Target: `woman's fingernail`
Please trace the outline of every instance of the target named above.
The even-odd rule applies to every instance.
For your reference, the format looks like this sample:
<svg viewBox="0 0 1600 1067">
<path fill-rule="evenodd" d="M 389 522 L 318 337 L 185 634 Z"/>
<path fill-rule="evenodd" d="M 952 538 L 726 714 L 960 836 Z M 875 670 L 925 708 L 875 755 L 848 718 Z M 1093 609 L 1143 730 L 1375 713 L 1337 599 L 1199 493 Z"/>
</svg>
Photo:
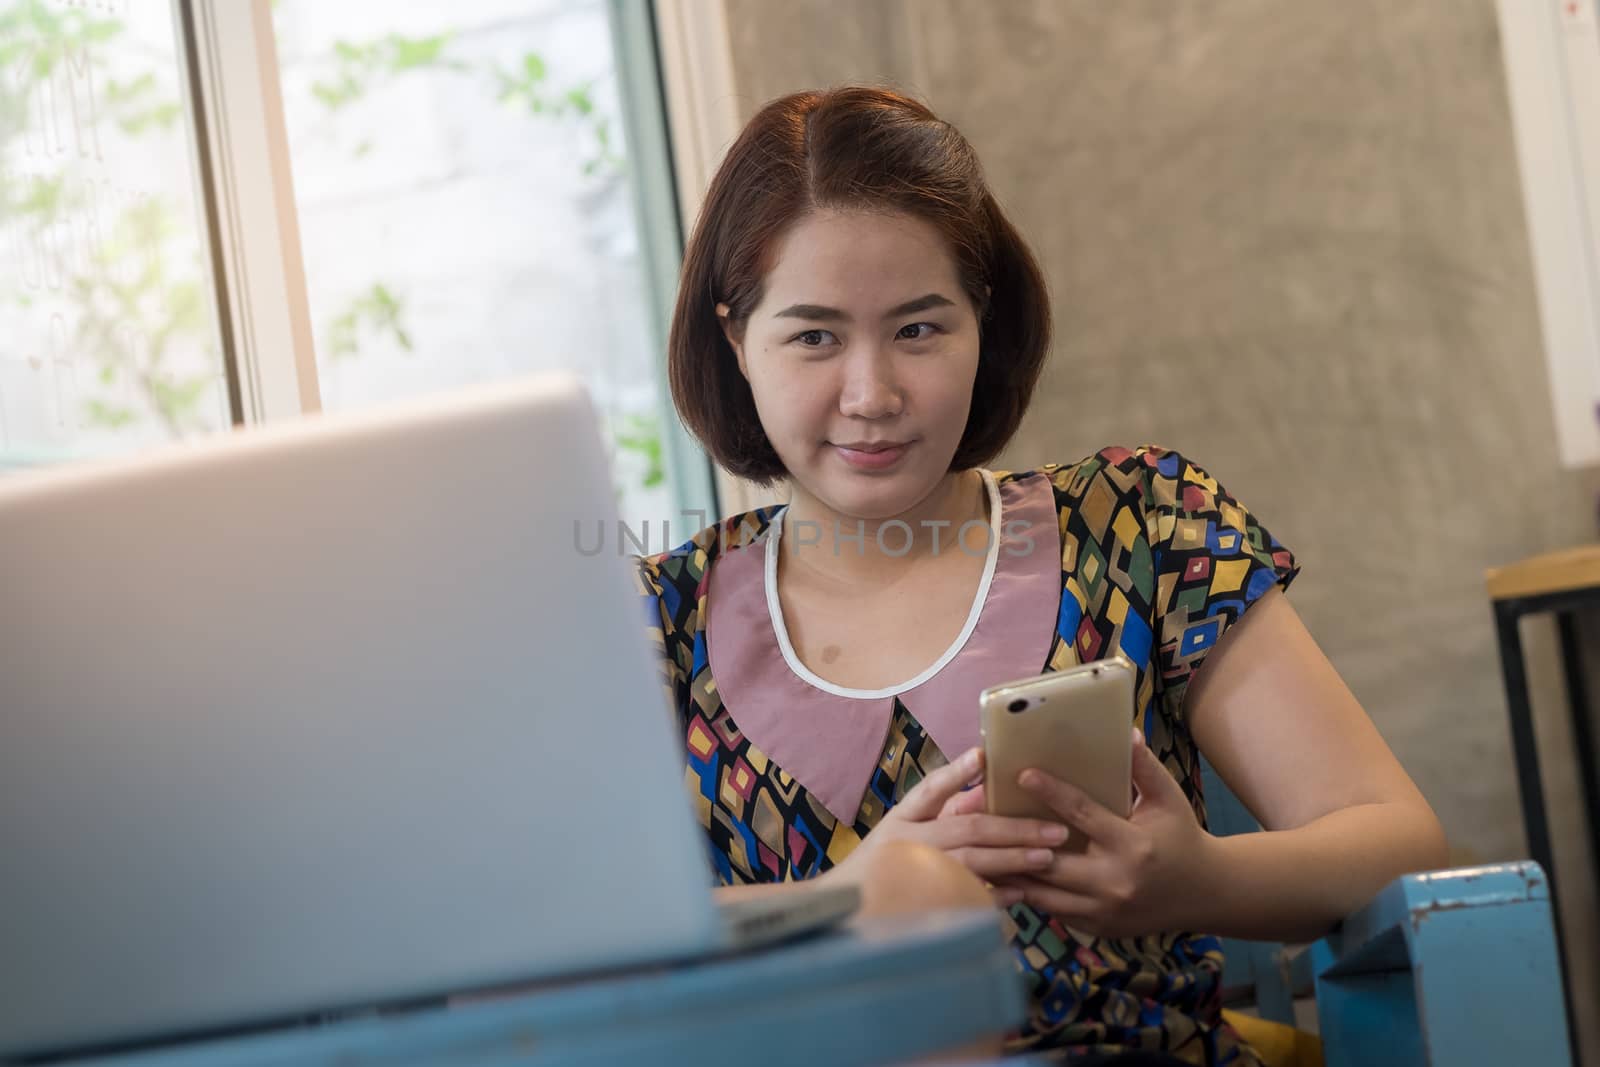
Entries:
<svg viewBox="0 0 1600 1067">
<path fill-rule="evenodd" d="M 1064 843 L 1070 834 L 1067 827 L 1060 825 L 1049 825 L 1042 829 L 1040 835 L 1043 840 L 1052 845 L 1059 845 Z"/>
<path fill-rule="evenodd" d="M 970 771 L 976 771 L 981 757 L 981 749 L 977 748 L 972 748 L 962 755 L 961 763 L 963 770 Z"/>
<path fill-rule="evenodd" d="M 1045 866 L 1052 862 L 1054 858 L 1054 853 L 1047 849 L 1032 849 L 1027 851 L 1026 858 L 1029 863 L 1036 866 Z"/>
<path fill-rule="evenodd" d="M 1019 775 L 1018 780 L 1019 784 L 1025 788 L 1034 788 L 1039 784 L 1040 780 L 1038 775 L 1032 771 L 1024 771 Z"/>
<path fill-rule="evenodd" d="M 1132 734 L 1133 743 L 1136 745 L 1142 745 L 1144 742 L 1144 737 L 1141 730 L 1137 727 L 1134 727 Z"/>
</svg>

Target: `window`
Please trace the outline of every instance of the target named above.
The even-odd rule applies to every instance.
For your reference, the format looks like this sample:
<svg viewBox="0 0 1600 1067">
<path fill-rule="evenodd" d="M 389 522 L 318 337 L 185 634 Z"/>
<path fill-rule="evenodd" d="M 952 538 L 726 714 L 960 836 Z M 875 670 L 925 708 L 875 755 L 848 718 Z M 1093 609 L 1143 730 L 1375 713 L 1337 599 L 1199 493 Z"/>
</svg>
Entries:
<svg viewBox="0 0 1600 1067">
<path fill-rule="evenodd" d="M 1498 0 L 1499 22 L 1535 273 L 1559 454 L 1565 467 L 1579 467 L 1600 462 L 1600 0 Z"/>
<path fill-rule="evenodd" d="M 582 373 L 612 431 L 613 459 L 626 514 L 637 519 L 670 514 L 656 341 L 616 73 L 609 8 L 602 0 L 434 0 L 398 5 L 382 0 L 280 0 L 274 10 L 288 137 L 300 220 L 322 404 L 341 411 L 456 385 L 558 368 Z"/>
<path fill-rule="evenodd" d="M 664 335 L 680 248 L 648 10 L 642 0 L 273 0 L 173 0 L 0 0 L 5 81 L 4 236 L 16 268 L 0 294 L 0 370 L 5 455 L 15 464 L 194 435 L 229 424 L 227 366 L 237 364 L 238 422 L 370 408 L 407 397 L 558 368 L 583 376 L 609 431 L 622 516 L 633 524 L 711 507 L 710 468 L 679 427 L 664 390 Z M 198 102 L 185 95 L 184 41 L 193 41 Z M 208 253 L 222 268 L 219 288 L 208 273 Z"/>
<path fill-rule="evenodd" d="M 123 0 L 0 0 L 0 342 L 0 469 L 190 437 L 229 426 L 229 408 L 185 114 L 173 15 L 164 5 Z"/>
</svg>

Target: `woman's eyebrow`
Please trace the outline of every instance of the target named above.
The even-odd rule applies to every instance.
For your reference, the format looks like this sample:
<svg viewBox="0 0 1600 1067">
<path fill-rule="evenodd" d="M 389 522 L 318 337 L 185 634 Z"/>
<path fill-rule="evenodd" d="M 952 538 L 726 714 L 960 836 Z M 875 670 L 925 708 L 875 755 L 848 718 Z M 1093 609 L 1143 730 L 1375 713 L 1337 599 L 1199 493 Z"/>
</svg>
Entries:
<svg viewBox="0 0 1600 1067">
<path fill-rule="evenodd" d="M 814 304 L 795 304 L 774 314 L 776 318 L 796 318 L 817 321 L 850 321 L 850 316 L 842 310 Z M 955 306 L 953 301 L 937 293 L 930 293 L 892 308 L 882 317 L 889 319 L 938 307 Z"/>
</svg>

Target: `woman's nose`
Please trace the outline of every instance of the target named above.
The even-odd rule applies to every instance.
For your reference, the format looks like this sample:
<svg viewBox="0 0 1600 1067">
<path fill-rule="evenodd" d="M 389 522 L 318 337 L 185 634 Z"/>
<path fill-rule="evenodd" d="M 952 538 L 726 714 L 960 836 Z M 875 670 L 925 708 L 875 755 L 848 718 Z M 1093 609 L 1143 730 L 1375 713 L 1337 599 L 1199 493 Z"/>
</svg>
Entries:
<svg viewBox="0 0 1600 1067">
<path fill-rule="evenodd" d="M 840 412 L 846 416 L 873 419 L 898 415 L 904 407 L 904 397 L 889 359 L 873 353 L 861 353 L 849 359 L 840 399 Z"/>
</svg>

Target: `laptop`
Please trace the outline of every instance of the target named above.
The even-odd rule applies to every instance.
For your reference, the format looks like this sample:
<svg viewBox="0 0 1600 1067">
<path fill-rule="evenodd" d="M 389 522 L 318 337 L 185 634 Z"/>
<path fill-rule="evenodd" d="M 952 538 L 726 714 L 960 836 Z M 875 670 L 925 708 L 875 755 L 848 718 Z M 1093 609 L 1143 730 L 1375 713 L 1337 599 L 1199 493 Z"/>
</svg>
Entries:
<svg viewBox="0 0 1600 1067">
<path fill-rule="evenodd" d="M 682 746 L 619 537 L 613 491 L 595 412 L 576 378 L 554 376 L 355 417 L 314 417 L 132 459 L 5 476 L 0 490 L 0 1056 L 126 1045 L 435 998 L 528 981 L 699 957 L 828 925 L 856 906 L 849 888 L 759 898 L 733 917 L 714 905 L 707 847 L 684 790 Z"/>
</svg>

